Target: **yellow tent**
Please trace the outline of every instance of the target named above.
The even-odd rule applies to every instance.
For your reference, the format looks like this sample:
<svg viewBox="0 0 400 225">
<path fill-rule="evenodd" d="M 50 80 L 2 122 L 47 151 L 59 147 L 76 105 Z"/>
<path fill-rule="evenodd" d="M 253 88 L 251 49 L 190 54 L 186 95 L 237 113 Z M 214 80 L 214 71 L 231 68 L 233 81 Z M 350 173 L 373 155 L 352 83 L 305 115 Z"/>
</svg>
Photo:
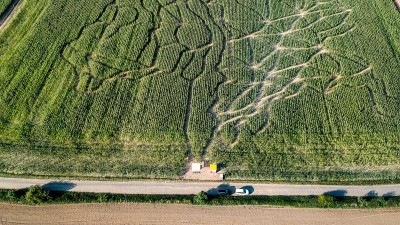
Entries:
<svg viewBox="0 0 400 225">
<path fill-rule="evenodd" d="M 210 167 L 211 172 L 217 172 L 217 164 L 211 164 Z"/>
</svg>

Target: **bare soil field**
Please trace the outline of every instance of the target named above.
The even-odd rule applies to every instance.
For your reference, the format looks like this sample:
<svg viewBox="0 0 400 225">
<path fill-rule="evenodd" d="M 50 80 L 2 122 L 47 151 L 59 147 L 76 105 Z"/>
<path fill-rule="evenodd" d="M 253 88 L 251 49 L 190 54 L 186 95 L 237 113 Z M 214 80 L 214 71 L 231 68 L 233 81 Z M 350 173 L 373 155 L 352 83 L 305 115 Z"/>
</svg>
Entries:
<svg viewBox="0 0 400 225">
<path fill-rule="evenodd" d="M 400 221 L 400 208 L 365 210 L 339 209 L 308 209 L 286 208 L 277 208 L 254 206 L 212 207 L 181 205 L 126 204 L 90 204 L 68 205 L 27 206 L 6 204 L 0 203 L 0 224 L 175 224 L 272 224 L 276 225 L 283 224 L 334 224 L 365 225 L 372 224 L 376 225 L 383 224 L 387 225 L 396 224 Z"/>
</svg>

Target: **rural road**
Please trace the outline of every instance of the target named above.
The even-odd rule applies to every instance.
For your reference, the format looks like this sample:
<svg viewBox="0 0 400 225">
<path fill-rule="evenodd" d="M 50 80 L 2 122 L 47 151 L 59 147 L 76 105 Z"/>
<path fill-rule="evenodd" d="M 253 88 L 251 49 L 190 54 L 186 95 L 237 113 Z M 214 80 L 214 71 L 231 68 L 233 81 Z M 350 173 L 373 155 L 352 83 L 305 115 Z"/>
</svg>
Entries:
<svg viewBox="0 0 400 225">
<path fill-rule="evenodd" d="M 43 185 L 46 189 L 79 192 L 114 193 L 129 194 L 195 194 L 201 191 L 208 191 L 222 184 L 213 182 L 190 182 L 156 181 L 131 181 L 127 182 L 105 181 L 63 181 L 40 179 L 3 178 L 0 178 L 0 189 L 22 189 L 34 185 Z M 229 183 L 231 189 L 240 188 L 247 185 L 252 195 L 298 195 L 302 196 L 313 195 L 319 195 L 327 193 L 337 196 L 389 196 L 400 195 L 400 185 L 384 185 L 362 186 L 321 185 L 301 185 L 279 184 L 263 184 Z"/>
</svg>

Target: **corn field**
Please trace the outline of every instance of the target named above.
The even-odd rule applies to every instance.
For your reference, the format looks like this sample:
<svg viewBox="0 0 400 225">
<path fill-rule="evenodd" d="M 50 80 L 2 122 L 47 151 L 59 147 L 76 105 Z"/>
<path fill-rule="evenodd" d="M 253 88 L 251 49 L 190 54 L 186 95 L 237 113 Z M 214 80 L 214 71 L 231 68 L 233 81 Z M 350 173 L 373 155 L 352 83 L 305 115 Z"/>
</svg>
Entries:
<svg viewBox="0 0 400 225">
<path fill-rule="evenodd" d="M 223 164 L 226 174 L 233 179 L 304 181 L 380 180 L 399 179 L 400 155 L 400 102 L 399 55 L 400 15 L 392 1 L 338 0 L 99 0 L 39 0 L 23 1 L 21 6 L 5 29 L 0 32 L 0 173 L 8 174 L 167 178 L 177 178 L 185 172 L 185 165 L 192 160 L 207 160 Z M 12 1 L 0 1 L 0 14 Z"/>
</svg>

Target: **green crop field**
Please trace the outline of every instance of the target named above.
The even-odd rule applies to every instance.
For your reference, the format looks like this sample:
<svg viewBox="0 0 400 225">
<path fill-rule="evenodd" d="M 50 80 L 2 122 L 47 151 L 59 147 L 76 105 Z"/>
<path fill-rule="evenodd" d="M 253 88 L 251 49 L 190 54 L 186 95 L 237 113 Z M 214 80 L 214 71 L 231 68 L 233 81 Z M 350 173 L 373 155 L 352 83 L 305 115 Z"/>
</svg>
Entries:
<svg viewBox="0 0 400 225">
<path fill-rule="evenodd" d="M 93 177 L 154 178 L 178 178 L 184 174 L 186 165 L 192 160 L 205 160 L 220 163 L 230 179 L 254 179 L 280 181 L 377 181 L 400 180 L 400 14 L 391 0 L 130 0 L 23 0 L 7 26 L 0 31 L 0 174 Z M 9 1 L 0 1 L 0 11 Z"/>
</svg>

